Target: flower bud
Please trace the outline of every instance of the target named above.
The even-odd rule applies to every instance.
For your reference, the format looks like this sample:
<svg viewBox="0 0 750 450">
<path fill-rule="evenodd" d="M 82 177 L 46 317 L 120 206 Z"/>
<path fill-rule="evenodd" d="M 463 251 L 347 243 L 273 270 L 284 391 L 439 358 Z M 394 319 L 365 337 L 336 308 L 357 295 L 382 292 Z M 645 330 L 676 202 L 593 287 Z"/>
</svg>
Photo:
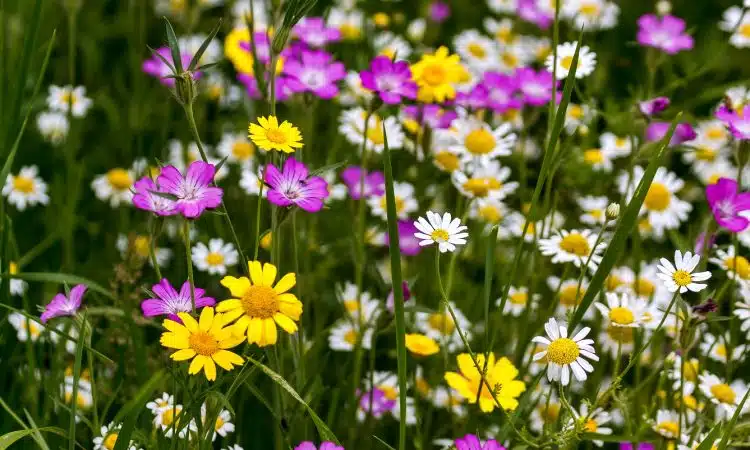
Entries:
<svg viewBox="0 0 750 450">
<path fill-rule="evenodd" d="M 609 204 L 606 209 L 606 215 L 608 219 L 613 220 L 617 219 L 620 213 L 620 207 L 619 203 L 612 202 L 614 203 Z"/>
<path fill-rule="evenodd" d="M 670 14 L 672 10 L 672 6 L 670 2 L 667 0 L 662 0 L 656 3 L 656 10 L 659 15 L 666 15 Z"/>
</svg>

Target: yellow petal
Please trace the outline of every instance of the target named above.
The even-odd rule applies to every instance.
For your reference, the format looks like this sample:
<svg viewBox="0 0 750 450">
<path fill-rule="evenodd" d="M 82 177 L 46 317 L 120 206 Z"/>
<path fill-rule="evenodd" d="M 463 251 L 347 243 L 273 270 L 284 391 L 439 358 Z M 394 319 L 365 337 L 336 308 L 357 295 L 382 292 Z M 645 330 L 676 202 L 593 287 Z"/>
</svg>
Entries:
<svg viewBox="0 0 750 450">
<path fill-rule="evenodd" d="M 491 376 L 495 379 L 500 383 L 504 385 L 509 381 L 515 379 L 518 375 L 519 372 L 509 359 L 505 357 L 501 357 L 497 362 L 492 369 Z"/>
<path fill-rule="evenodd" d="M 278 297 L 279 303 L 279 310 L 280 312 L 298 322 L 303 310 L 303 305 L 296 297 L 291 294 L 283 294 Z"/>
<path fill-rule="evenodd" d="M 206 359 L 208 359 L 208 358 L 202 355 L 197 355 L 192 361 L 189 367 L 188 373 L 192 375 L 193 375 L 199 372 L 203 367 L 205 363 Z"/>
<path fill-rule="evenodd" d="M 296 285 L 296 275 L 293 273 L 288 273 L 281 278 L 278 282 L 274 288 L 274 291 L 278 294 L 282 294 L 286 292 Z"/>
<path fill-rule="evenodd" d="M 275 345 L 277 341 L 277 328 L 275 323 L 273 319 L 263 319 L 263 337 L 264 345 Z"/>
<path fill-rule="evenodd" d="M 262 276 L 263 272 L 261 264 L 259 261 L 253 261 L 248 263 L 249 270 L 253 285 L 262 285 Z"/>
<path fill-rule="evenodd" d="M 494 399 L 485 397 L 480 397 L 479 402 L 480 408 L 483 412 L 488 413 L 493 411 L 496 405 Z"/>
<path fill-rule="evenodd" d="M 271 115 L 271 116 L 268 117 L 268 125 L 272 128 L 278 128 L 279 124 L 276 116 Z"/>
<path fill-rule="evenodd" d="M 242 297 L 250 286 L 250 280 L 245 277 L 236 278 L 231 276 L 226 276 L 221 280 L 221 284 L 229 289 L 232 295 L 236 297 Z"/>
<path fill-rule="evenodd" d="M 199 326 L 200 330 L 204 331 L 208 331 L 213 323 L 214 319 L 214 309 L 211 307 L 204 307 L 201 312 L 199 320 Z"/>
<path fill-rule="evenodd" d="M 249 316 L 243 316 L 229 327 L 232 335 L 244 337 L 246 331 L 250 322 Z"/>
<path fill-rule="evenodd" d="M 272 286 L 276 278 L 277 273 L 277 269 L 275 265 L 269 263 L 265 263 L 263 267 L 263 286 Z"/>
<path fill-rule="evenodd" d="M 259 346 L 260 344 L 263 332 L 263 320 L 259 318 L 252 318 L 250 322 L 247 327 L 247 332 L 248 344 L 257 343 Z"/>
<path fill-rule="evenodd" d="M 269 120 L 262 116 L 258 118 L 258 122 L 262 128 L 263 127 L 265 129 L 269 128 Z"/>
<path fill-rule="evenodd" d="M 297 326 L 295 322 L 290 318 L 285 315 L 280 313 L 276 313 L 273 317 L 274 321 L 282 328 L 287 332 L 291 334 L 297 332 Z"/>
<path fill-rule="evenodd" d="M 224 369 L 227 370 L 232 370 L 234 365 L 236 364 L 238 365 L 243 363 L 242 358 L 235 354 L 231 352 L 225 350 L 221 350 L 211 355 L 214 362 Z"/>
<path fill-rule="evenodd" d="M 187 329 L 181 324 L 173 320 L 169 319 L 166 319 L 163 321 L 163 325 L 167 330 L 175 332 L 187 332 Z"/>
<path fill-rule="evenodd" d="M 477 380 L 480 378 L 480 374 L 475 365 L 469 353 L 463 353 L 457 356 L 457 361 L 460 372 L 468 379 Z M 479 362 L 479 367 L 483 367 L 484 357 L 480 354 L 476 354 L 478 364 Z"/>
<path fill-rule="evenodd" d="M 173 360 L 178 361 L 182 361 L 193 358 L 196 354 L 194 350 L 190 348 L 185 348 L 187 349 L 182 349 L 174 353 L 170 356 Z"/>
<path fill-rule="evenodd" d="M 216 378 L 216 366 L 214 362 L 210 357 L 205 357 L 205 362 L 203 367 L 206 378 L 210 381 L 214 381 Z"/>
<path fill-rule="evenodd" d="M 178 312 L 178 316 L 182 321 L 185 327 L 192 333 L 196 332 L 199 328 L 198 323 L 191 315 L 185 312 Z"/>
<path fill-rule="evenodd" d="M 216 312 L 224 313 L 233 310 L 242 308 L 242 302 L 238 299 L 228 299 L 220 302 L 216 307 Z"/>
<path fill-rule="evenodd" d="M 161 335 L 160 342 L 162 346 L 170 348 L 180 349 L 189 348 L 189 335 L 187 334 L 182 335 L 170 332 L 166 332 Z"/>
<path fill-rule="evenodd" d="M 449 386 L 455 390 L 461 396 L 467 399 L 470 403 L 474 403 L 476 400 L 476 392 L 473 392 L 467 379 L 457 373 L 453 372 L 445 372 L 444 378 Z"/>
<path fill-rule="evenodd" d="M 519 380 L 514 380 L 503 383 L 501 392 L 503 396 L 506 396 L 514 398 L 519 396 L 523 392 L 526 390 L 526 386 L 524 382 Z"/>
<path fill-rule="evenodd" d="M 222 320 L 224 325 L 228 324 L 234 321 L 241 316 L 243 316 L 245 313 L 244 309 L 240 308 L 236 308 L 238 309 L 234 309 L 222 314 Z"/>
</svg>

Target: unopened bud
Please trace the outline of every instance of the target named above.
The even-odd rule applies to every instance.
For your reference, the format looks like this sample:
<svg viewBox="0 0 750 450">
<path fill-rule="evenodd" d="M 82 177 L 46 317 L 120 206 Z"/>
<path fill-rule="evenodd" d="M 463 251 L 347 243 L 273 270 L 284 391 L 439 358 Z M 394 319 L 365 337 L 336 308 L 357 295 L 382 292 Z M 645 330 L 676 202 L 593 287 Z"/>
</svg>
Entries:
<svg viewBox="0 0 750 450">
<path fill-rule="evenodd" d="M 186 105 L 192 104 L 197 94 L 196 92 L 195 83 L 192 72 L 186 71 L 177 76 L 175 79 L 175 93 L 178 100 L 181 104 Z"/>
<path fill-rule="evenodd" d="M 620 213 L 620 207 L 619 203 L 614 203 L 614 202 L 610 204 L 609 204 L 606 209 L 606 215 L 608 219 L 612 220 L 617 219 Z"/>
<path fill-rule="evenodd" d="M 672 10 L 672 6 L 670 2 L 666 0 L 662 0 L 656 3 L 656 10 L 659 15 L 666 15 L 670 14 Z"/>
</svg>

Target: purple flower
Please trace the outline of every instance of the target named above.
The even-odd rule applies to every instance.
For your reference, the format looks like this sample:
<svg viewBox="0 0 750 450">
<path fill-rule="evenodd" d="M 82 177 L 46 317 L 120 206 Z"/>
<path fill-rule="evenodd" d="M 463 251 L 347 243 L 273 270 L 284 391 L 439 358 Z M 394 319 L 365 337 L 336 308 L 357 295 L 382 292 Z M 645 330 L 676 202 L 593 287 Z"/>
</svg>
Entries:
<svg viewBox="0 0 750 450">
<path fill-rule="evenodd" d="M 488 440 L 482 446 L 482 444 L 476 435 L 468 434 L 462 438 L 455 439 L 455 443 L 457 450 L 505 450 L 505 447 L 501 445 L 494 439 Z"/>
<path fill-rule="evenodd" d="M 446 3 L 439 0 L 435 0 L 430 4 L 429 9 L 429 16 L 432 21 L 436 23 L 442 23 L 450 16 L 451 12 L 450 6 Z"/>
<path fill-rule="evenodd" d="M 343 446 L 336 445 L 335 443 L 329 441 L 325 441 L 321 443 L 319 447 L 316 447 L 314 443 L 310 441 L 304 441 L 297 445 L 294 450 L 344 450 Z"/>
<path fill-rule="evenodd" d="M 387 104 L 397 104 L 401 102 L 401 97 L 405 97 L 409 99 L 416 99 L 417 91 L 417 87 L 416 83 L 412 81 L 412 74 L 410 70 L 408 62 L 404 61 L 394 62 L 385 55 L 381 55 L 374 58 L 371 63 L 369 70 L 360 71 L 360 78 L 363 87 L 378 93 L 383 102 Z"/>
<path fill-rule="evenodd" d="M 255 54 L 259 62 L 266 65 L 270 62 L 271 56 L 271 43 L 265 31 L 257 31 L 253 33 L 253 41 L 247 40 L 241 40 L 238 45 L 243 50 L 248 53 L 248 58 L 252 59 L 253 45 L 255 46 Z"/>
<path fill-rule="evenodd" d="M 536 24 L 540 29 L 546 29 L 553 23 L 553 17 L 538 7 L 536 0 L 519 0 L 517 10 L 518 15 L 522 20 Z"/>
<path fill-rule="evenodd" d="M 716 235 L 713 233 L 706 239 L 706 232 L 701 232 L 696 239 L 694 246 L 694 253 L 703 256 L 705 252 L 709 252 L 715 243 L 716 239 Z"/>
<path fill-rule="evenodd" d="M 293 34 L 307 45 L 314 48 L 324 47 L 327 43 L 339 41 L 341 38 L 341 34 L 338 28 L 327 27 L 324 21 L 321 17 L 304 17 L 293 29 Z"/>
<path fill-rule="evenodd" d="M 215 208 L 222 202 L 223 190 L 217 187 L 211 186 L 215 173 L 215 166 L 201 161 L 194 161 L 187 169 L 184 177 L 176 167 L 170 165 L 163 168 L 157 180 L 160 192 L 175 195 L 174 208 L 185 217 L 189 219 L 198 218 L 206 209 Z"/>
<path fill-rule="evenodd" d="M 336 82 L 346 77 L 346 71 L 343 63 L 332 61 L 332 56 L 324 51 L 304 51 L 301 55 L 301 59 L 290 59 L 285 62 L 283 73 L 290 75 L 286 85 L 294 92 L 312 92 L 317 96 L 324 99 L 334 98 L 339 92 Z"/>
<path fill-rule="evenodd" d="M 637 40 L 642 45 L 659 49 L 669 54 L 675 54 L 681 51 L 692 49 L 694 44 L 692 37 L 684 33 L 685 29 L 685 21 L 672 15 L 658 16 L 651 14 L 646 14 L 638 19 L 639 30 L 637 34 Z"/>
<path fill-rule="evenodd" d="M 237 80 L 245 86 L 249 98 L 256 99 L 260 99 L 262 96 L 256 80 L 255 76 L 250 74 L 240 73 L 237 76 Z M 291 89 L 288 86 L 287 80 L 289 80 L 289 76 L 281 75 L 276 77 L 275 82 L 276 99 L 279 101 L 285 101 L 292 93 Z M 266 88 L 270 93 L 270 85 L 267 80 Z"/>
<path fill-rule="evenodd" d="M 449 129 L 452 123 L 458 116 L 456 112 L 452 110 L 443 109 L 439 105 L 431 104 L 426 105 L 414 105 L 404 106 L 402 110 L 406 117 L 414 120 L 418 123 L 426 123 L 430 128 L 437 129 Z"/>
<path fill-rule="evenodd" d="M 642 114 L 646 116 L 650 117 L 659 113 L 665 110 L 670 104 L 669 98 L 665 97 L 657 97 L 652 99 L 644 101 L 638 103 L 638 107 Z"/>
<path fill-rule="evenodd" d="M 689 123 L 678 123 L 669 144 L 671 146 L 675 146 L 694 139 L 697 135 Z M 652 122 L 646 130 L 646 139 L 649 141 L 659 141 L 666 135 L 671 125 L 669 122 Z"/>
<path fill-rule="evenodd" d="M 275 205 L 285 207 L 295 205 L 308 212 L 316 212 L 322 209 L 324 201 L 329 195 L 327 182 L 323 178 L 316 176 L 308 178 L 309 172 L 307 167 L 292 156 L 285 161 L 282 173 L 272 163 L 266 166 L 264 180 L 270 187 L 268 194 L 268 200 Z"/>
<path fill-rule="evenodd" d="M 717 183 L 706 186 L 706 197 L 709 205 L 719 226 L 723 227 L 731 232 L 738 233 L 746 229 L 750 223 L 748 219 L 739 214 L 740 212 L 750 210 L 750 192 L 738 193 L 738 185 L 735 180 L 726 178 L 720 178 Z"/>
<path fill-rule="evenodd" d="M 491 109 L 496 113 L 501 114 L 511 109 L 517 109 L 522 106 L 522 102 L 515 94 L 518 88 L 518 84 L 516 78 L 512 76 L 495 72 L 488 71 L 484 73 L 482 81 L 476 88 L 487 90 L 485 104 L 487 108 Z M 551 85 L 551 79 L 549 84 Z"/>
<path fill-rule="evenodd" d="M 385 187 L 385 179 L 383 173 L 379 171 L 373 171 L 368 173 L 358 166 L 350 166 L 343 170 L 341 174 L 342 179 L 347 188 L 352 199 L 359 200 L 364 196 L 366 198 L 373 196 L 383 196 Z M 364 192 L 359 191 L 362 185 L 362 178 L 364 178 Z"/>
<path fill-rule="evenodd" d="M 715 114 L 717 118 L 723 121 L 736 139 L 743 140 L 750 140 L 750 105 L 746 106 L 738 112 L 730 109 L 726 106 L 722 105 L 717 110 Z"/>
<path fill-rule="evenodd" d="M 400 253 L 406 256 L 415 256 L 421 252 L 422 248 L 419 244 L 419 239 L 414 236 L 414 234 L 420 231 L 414 226 L 412 221 L 406 220 L 398 220 L 399 245 Z M 390 245 L 390 241 L 388 233 L 384 234 L 385 245 Z"/>
<path fill-rule="evenodd" d="M 376 418 L 382 417 L 386 413 L 392 411 L 396 405 L 396 401 L 389 399 L 383 391 L 375 387 L 372 391 L 366 391 L 361 394 L 359 404 L 360 410 L 366 413 L 371 411 L 372 416 Z"/>
<path fill-rule="evenodd" d="M 86 285 L 80 284 L 73 287 L 67 297 L 65 294 L 59 293 L 47 304 L 40 318 L 43 323 L 46 323 L 49 319 L 62 316 L 73 316 L 81 306 L 82 298 L 87 289 Z"/>
<path fill-rule="evenodd" d="M 178 213 L 175 207 L 175 201 L 158 194 L 159 189 L 150 177 L 146 176 L 138 180 L 134 185 L 135 193 L 133 197 L 133 203 L 137 208 L 155 213 L 160 216 L 170 216 Z"/>
<path fill-rule="evenodd" d="M 185 281 L 178 293 L 165 277 L 159 283 L 152 286 L 152 292 L 159 298 L 153 298 L 142 300 L 141 307 L 144 316 L 151 317 L 165 315 L 170 319 L 181 323 L 181 319 L 177 315 L 178 312 L 188 312 L 192 311 L 192 304 L 190 284 L 189 281 Z M 216 303 L 214 298 L 208 297 L 204 297 L 205 291 L 194 286 L 195 305 L 196 309 L 208 306 L 212 306 Z"/>
<path fill-rule="evenodd" d="M 620 450 L 654 450 L 654 444 L 648 442 L 638 443 L 634 446 L 629 442 L 620 442 Z"/>
<path fill-rule="evenodd" d="M 552 86 L 553 82 L 551 73 L 544 69 L 537 72 L 530 68 L 522 68 L 516 71 L 515 76 L 518 90 L 523 94 L 523 99 L 524 103 L 534 106 L 543 106 L 549 102 L 553 91 Z"/>
<path fill-rule="evenodd" d="M 392 313 L 394 312 L 395 304 L 395 298 L 394 289 L 392 289 L 389 294 L 387 298 L 386 306 L 388 310 Z M 404 303 L 411 299 L 411 292 L 407 282 L 403 280 L 402 285 L 402 289 Z"/>
<path fill-rule="evenodd" d="M 142 70 L 147 74 L 158 78 L 163 85 L 170 87 L 174 86 L 175 82 L 174 78 L 165 78 L 172 73 L 171 69 L 156 55 L 152 55 L 151 57 L 143 62 Z M 171 51 L 168 47 L 161 47 L 155 51 L 171 63 L 173 62 Z M 187 68 L 191 62 L 192 56 L 186 53 L 181 54 L 182 68 Z M 196 71 L 193 75 L 193 79 L 198 79 L 202 73 Z"/>
</svg>

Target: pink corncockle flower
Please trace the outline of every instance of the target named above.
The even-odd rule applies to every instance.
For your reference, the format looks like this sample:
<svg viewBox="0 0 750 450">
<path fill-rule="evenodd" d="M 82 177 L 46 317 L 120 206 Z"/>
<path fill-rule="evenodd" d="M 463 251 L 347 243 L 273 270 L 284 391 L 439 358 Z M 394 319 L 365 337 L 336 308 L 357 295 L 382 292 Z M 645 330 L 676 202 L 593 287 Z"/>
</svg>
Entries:
<svg viewBox="0 0 750 450">
<path fill-rule="evenodd" d="M 383 54 L 374 58 L 371 62 L 369 70 L 364 70 L 360 72 L 360 78 L 362 86 L 377 93 L 383 102 L 387 104 L 400 104 L 402 97 L 414 100 L 417 94 L 417 85 L 412 79 L 412 74 L 407 61 L 393 61 L 388 57 Z"/>
<path fill-rule="evenodd" d="M 195 161 L 188 167 L 184 176 L 176 167 L 170 165 L 163 168 L 157 179 L 157 184 L 159 188 L 159 192 L 174 195 L 174 209 L 188 219 L 197 219 L 206 209 L 217 208 L 222 201 L 223 193 L 222 189 L 211 185 L 213 181 L 216 169 L 214 165 L 200 161 Z"/>
<path fill-rule="evenodd" d="M 532 23 L 545 30 L 551 25 L 554 19 L 553 17 L 538 7 L 535 0 L 519 0 L 517 10 L 518 17 L 523 20 Z"/>
<path fill-rule="evenodd" d="M 491 109 L 496 113 L 500 114 L 512 109 L 518 109 L 523 105 L 522 101 L 515 95 L 518 88 L 517 79 L 513 76 L 496 72 L 489 71 L 484 73 L 482 81 L 474 88 L 485 89 L 486 93 L 485 107 Z"/>
<path fill-rule="evenodd" d="M 359 396 L 359 406 L 360 412 L 369 413 L 375 418 L 379 419 L 385 414 L 392 411 L 396 406 L 396 400 L 389 399 L 385 392 L 377 388 L 375 388 L 370 391 L 358 392 Z"/>
<path fill-rule="evenodd" d="M 422 247 L 419 244 L 420 240 L 414 236 L 414 233 L 418 233 L 419 231 L 410 220 L 398 220 L 399 248 L 401 254 L 405 256 L 414 256 L 418 254 L 422 251 Z M 390 244 L 390 238 L 388 233 L 384 233 L 384 244 L 389 247 Z"/>
<path fill-rule="evenodd" d="M 669 98 L 665 97 L 657 97 L 652 99 L 644 101 L 638 103 L 638 107 L 641 113 L 645 116 L 650 117 L 655 115 L 667 109 L 670 104 Z"/>
<path fill-rule="evenodd" d="M 631 442 L 621 442 L 619 448 L 621 450 L 654 450 L 654 444 L 646 442 L 641 443 L 637 443 L 635 447 Z"/>
<path fill-rule="evenodd" d="M 693 140 L 697 135 L 692 126 L 688 123 L 679 123 L 676 127 L 673 135 L 668 146 L 675 146 Z M 653 122 L 646 128 L 646 140 L 651 141 L 659 141 L 666 135 L 671 125 L 669 122 Z"/>
<path fill-rule="evenodd" d="M 252 57 L 253 51 L 253 45 L 255 48 L 255 54 L 259 62 L 266 65 L 270 62 L 271 56 L 271 43 L 267 34 L 265 31 L 257 31 L 253 33 L 253 41 L 247 40 L 243 40 L 239 42 L 239 47 L 246 52 Z"/>
<path fill-rule="evenodd" d="M 293 29 L 293 35 L 309 46 L 315 48 L 320 48 L 331 42 L 335 42 L 341 40 L 341 33 L 338 28 L 328 27 L 322 17 L 304 17 Z"/>
<path fill-rule="evenodd" d="M 43 323 L 45 323 L 52 318 L 64 316 L 74 316 L 81 306 L 82 298 L 87 289 L 86 285 L 80 284 L 72 288 L 68 296 L 62 293 L 58 293 L 46 306 L 40 318 Z"/>
<path fill-rule="evenodd" d="M 735 138 L 739 140 L 750 140 L 750 105 L 745 106 L 739 112 L 729 109 L 726 105 L 722 105 L 717 110 L 715 114 L 717 118 L 723 121 Z"/>
<path fill-rule="evenodd" d="M 285 207 L 295 205 L 308 212 L 316 212 L 322 209 L 324 201 L 329 195 L 327 182 L 321 177 L 317 176 L 309 177 L 308 168 L 301 162 L 290 156 L 285 162 L 282 171 L 272 164 L 266 166 L 264 177 L 264 181 L 269 185 L 268 200 L 275 205 Z"/>
<path fill-rule="evenodd" d="M 336 83 L 346 77 L 346 70 L 342 62 L 333 61 L 332 55 L 324 51 L 304 51 L 298 59 L 289 59 L 284 63 L 283 73 L 289 76 L 286 85 L 291 91 L 296 93 L 308 91 L 323 99 L 331 99 L 340 93 Z"/>
<path fill-rule="evenodd" d="M 344 450 L 344 447 L 338 445 L 333 442 L 327 441 L 322 442 L 319 447 L 316 447 L 314 443 L 310 441 L 304 441 L 294 448 L 294 450 Z"/>
<path fill-rule="evenodd" d="M 651 14 L 642 15 L 638 20 L 639 30 L 637 34 L 637 40 L 642 45 L 659 49 L 669 54 L 675 54 L 684 50 L 689 50 L 693 48 L 694 42 L 692 37 L 684 33 L 685 29 L 685 21 L 672 15 L 658 16 Z"/>
<path fill-rule="evenodd" d="M 750 192 L 738 193 L 738 185 L 735 180 L 727 178 L 720 178 L 717 182 L 706 187 L 706 197 L 710 208 L 719 226 L 724 228 L 733 233 L 738 233 L 744 231 L 750 224 L 750 220 L 739 213 L 743 211 L 750 210 Z"/>
<path fill-rule="evenodd" d="M 159 194 L 159 189 L 154 181 L 149 176 L 144 176 L 134 184 L 135 193 L 132 200 L 134 205 L 140 209 L 152 212 L 160 216 L 169 216 L 179 213 L 175 208 L 175 201 Z"/>
<path fill-rule="evenodd" d="M 256 79 L 254 75 L 242 73 L 237 74 L 237 80 L 245 86 L 248 97 L 254 99 L 260 99 L 262 96 Z M 274 89 L 276 93 L 276 101 L 286 101 L 293 92 L 292 92 L 287 83 L 289 77 L 282 74 L 275 78 L 275 85 Z M 266 79 L 266 89 L 270 94 L 270 84 L 268 79 Z"/>
<path fill-rule="evenodd" d="M 168 76 L 173 74 L 170 68 L 157 55 L 151 55 L 151 57 L 143 62 L 142 68 L 143 72 L 159 79 L 162 84 L 169 87 L 173 87 L 176 79 L 168 77 Z M 155 51 L 165 59 L 173 64 L 173 61 L 171 51 L 168 47 L 161 47 Z M 191 61 L 192 55 L 185 53 L 181 53 L 181 61 L 183 68 L 187 68 Z M 193 73 L 193 78 L 196 79 L 200 78 L 201 74 L 200 72 Z"/>
<path fill-rule="evenodd" d="M 548 104 L 551 98 L 553 90 L 552 87 L 552 74 L 548 71 L 543 69 L 538 72 L 531 68 L 521 68 L 516 71 L 515 76 L 517 87 L 522 95 L 522 99 L 525 104 L 536 106 L 542 106 Z M 559 92 L 555 95 L 559 98 Z"/>
<path fill-rule="evenodd" d="M 157 298 L 151 298 L 143 300 L 141 304 L 142 313 L 146 317 L 151 317 L 167 315 L 169 319 L 182 323 L 177 314 L 180 312 L 192 312 L 192 307 L 191 290 L 189 281 L 185 281 L 178 293 L 168 280 L 165 278 L 158 283 L 152 286 L 152 291 Z M 196 309 L 208 306 L 214 306 L 216 302 L 214 298 L 204 296 L 205 292 L 202 288 L 194 287 L 195 305 Z"/>
<path fill-rule="evenodd" d="M 341 172 L 341 177 L 344 182 L 352 199 L 359 200 L 364 196 L 366 198 L 373 196 L 382 196 L 385 191 L 385 180 L 383 172 L 377 171 L 373 171 L 368 173 L 358 166 L 349 166 Z M 361 184 L 364 177 L 364 185 Z M 362 186 L 365 189 L 362 191 Z"/>
<path fill-rule="evenodd" d="M 477 436 L 472 434 L 468 434 L 462 438 L 457 438 L 455 441 L 456 450 L 506 450 L 506 448 L 493 439 L 487 441 L 483 443 L 479 440 Z"/>
<path fill-rule="evenodd" d="M 419 124 L 425 123 L 432 129 L 449 129 L 452 123 L 459 115 L 454 110 L 444 109 L 441 106 L 433 104 L 414 106 L 416 105 L 403 106 L 402 111 L 406 117 L 415 121 Z"/>
<path fill-rule="evenodd" d="M 436 23 L 441 23 L 445 21 L 450 16 L 451 12 L 450 6 L 446 3 L 440 0 L 435 0 L 430 4 L 428 13 L 431 20 Z"/>
</svg>

